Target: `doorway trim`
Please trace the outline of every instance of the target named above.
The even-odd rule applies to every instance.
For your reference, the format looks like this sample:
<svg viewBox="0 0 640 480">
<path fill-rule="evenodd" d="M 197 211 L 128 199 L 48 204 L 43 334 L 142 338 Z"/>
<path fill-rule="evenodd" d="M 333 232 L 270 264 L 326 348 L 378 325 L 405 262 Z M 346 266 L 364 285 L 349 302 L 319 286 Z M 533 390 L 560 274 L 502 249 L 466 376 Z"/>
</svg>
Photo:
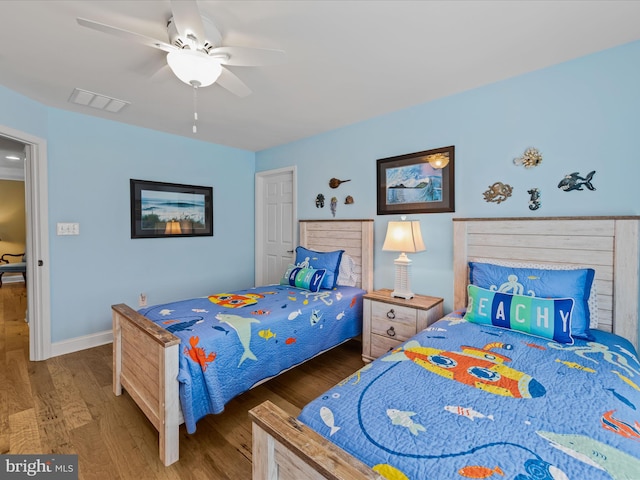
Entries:
<svg viewBox="0 0 640 480">
<path fill-rule="evenodd" d="M 255 219 L 254 223 L 255 237 L 255 250 L 254 266 L 255 276 L 255 286 L 262 285 L 264 276 L 263 267 L 261 260 L 264 253 L 264 249 L 265 233 L 262 228 L 263 222 L 263 214 L 262 205 L 265 192 L 265 184 L 267 179 L 272 176 L 276 176 L 285 173 L 290 173 L 292 178 L 292 225 L 296 226 L 297 218 L 297 171 L 295 166 L 290 166 L 277 169 L 263 171 L 255 173 Z M 293 228 L 293 244 L 296 245 L 298 236 L 298 228 Z"/>
<path fill-rule="evenodd" d="M 47 144 L 46 140 L 0 124 L 0 135 L 25 144 L 25 212 L 27 227 L 26 251 L 27 259 L 27 320 L 29 324 L 29 355 L 31 361 L 45 360 L 51 356 L 51 327 L 49 251 L 48 222 L 48 186 L 47 163 Z"/>
</svg>

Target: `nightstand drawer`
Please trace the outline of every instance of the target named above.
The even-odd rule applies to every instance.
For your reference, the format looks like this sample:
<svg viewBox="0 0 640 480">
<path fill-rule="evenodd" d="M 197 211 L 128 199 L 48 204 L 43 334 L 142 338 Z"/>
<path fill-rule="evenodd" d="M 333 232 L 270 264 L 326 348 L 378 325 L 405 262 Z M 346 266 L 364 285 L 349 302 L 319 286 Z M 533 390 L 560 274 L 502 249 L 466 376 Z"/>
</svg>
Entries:
<svg viewBox="0 0 640 480">
<path fill-rule="evenodd" d="M 385 354 L 390 351 L 398 347 L 402 342 L 400 341 L 394 340 L 388 337 L 384 337 L 377 335 L 371 335 L 371 355 L 375 358 Z"/>
<path fill-rule="evenodd" d="M 416 309 L 412 308 L 373 301 L 371 307 L 371 333 L 382 336 L 391 338 L 398 341 L 404 341 L 416 334 L 416 320 L 417 314 Z"/>
<path fill-rule="evenodd" d="M 369 362 L 395 348 L 443 316 L 443 299 L 438 297 L 431 297 L 417 294 L 411 299 L 392 297 L 392 291 L 388 289 L 380 289 L 366 294 L 363 298 L 363 326 L 362 330 L 363 348 L 362 358 L 364 362 Z"/>
</svg>

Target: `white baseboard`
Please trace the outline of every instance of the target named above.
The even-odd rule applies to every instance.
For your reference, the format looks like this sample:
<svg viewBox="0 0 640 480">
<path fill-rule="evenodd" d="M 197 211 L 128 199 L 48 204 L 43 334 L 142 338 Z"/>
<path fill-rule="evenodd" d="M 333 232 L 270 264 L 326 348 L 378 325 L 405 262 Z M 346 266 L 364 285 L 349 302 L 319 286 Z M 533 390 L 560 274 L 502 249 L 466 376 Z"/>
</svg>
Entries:
<svg viewBox="0 0 640 480">
<path fill-rule="evenodd" d="M 51 344 L 51 357 L 54 357 L 86 349 L 103 345 L 108 343 L 112 343 L 113 339 L 113 333 L 110 329 L 99 333 L 84 336 L 58 342 Z"/>
</svg>

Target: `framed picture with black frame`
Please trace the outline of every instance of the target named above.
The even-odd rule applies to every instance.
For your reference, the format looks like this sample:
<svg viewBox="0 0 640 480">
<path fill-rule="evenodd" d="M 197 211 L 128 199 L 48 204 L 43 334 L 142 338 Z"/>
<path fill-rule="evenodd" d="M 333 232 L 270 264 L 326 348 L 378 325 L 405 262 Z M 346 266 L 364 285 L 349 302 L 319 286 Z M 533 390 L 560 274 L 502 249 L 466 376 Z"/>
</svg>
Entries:
<svg viewBox="0 0 640 480">
<path fill-rule="evenodd" d="M 455 212 L 454 171 L 454 146 L 449 146 L 377 160 L 377 215 Z"/>
<path fill-rule="evenodd" d="M 213 187 L 189 185 L 130 179 L 131 234 L 131 238 L 155 238 L 178 237 L 213 236 Z"/>
</svg>

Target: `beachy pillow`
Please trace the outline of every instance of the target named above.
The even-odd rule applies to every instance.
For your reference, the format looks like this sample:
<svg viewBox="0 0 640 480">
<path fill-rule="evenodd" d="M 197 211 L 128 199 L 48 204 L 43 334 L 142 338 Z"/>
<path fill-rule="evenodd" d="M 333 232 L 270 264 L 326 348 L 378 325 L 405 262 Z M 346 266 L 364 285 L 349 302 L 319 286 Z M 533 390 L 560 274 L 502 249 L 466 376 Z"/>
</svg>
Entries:
<svg viewBox="0 0 640 480">
<path fill-rule="evenodd" d="M 325 275 L 325 270 L 323 269 L 302 268 L 294 265 L 290 265 L 280 281 L 280 285 L 287 285 L 308 290 L 312 292 L 317 292 L 320 288 L 323 279 Z"/>
<path fill-rule="evenodd" d="M 339 266 L 344 250 L 338 250 L 330 252 L 318 252 L 299 246 L 296 249 L 296 254 L 295 265 L 303 268 L 324 269 L 326 272 L 320 288 L 331 289 L 335 287 L 339 271 Z"/>
<path fill-rule="evenodd" d="M 499 259 L 493 259 L 484 262 L 502 266 L 520 268 L 530 268 L 550 270 L 575 270 L 589 268 L 585 266 L 554 263 L 543 263 L 517 262 Z M 596 329 L 598 326 L 598 316 L 599 318 L 598 308 L 597 293 L 595 277 L 590 290 L 588 301 L 589 311 L 589 329 Z"/>
<path fill-rule="evenodd" d="M 593 340 L 593 336 L 589 333 L 590 319 L 590 312 L 588 302 L 593 282 L 595 271 L 590 268 L 562 270 L 508 267 L 489 263 L 469 262 L 470 272 L 470 284 L 498 292 L 544 298 L 570 298 L 574 300 L 571 335 L 575 338 Z"/>
<path fill-rule="evenodd" d="M 345 253 L 344 253 L 340 262 L 339 269 L 338 277 L 336 283 L 339 286 L 349 286 L 356 287 L 358 279 L 358 275 L 355 270 L 355 262 L 352 257 Z"/>
<path fill-rule="evenodd" d="M 572 313 L 575 301 L 571 298 L 544 298 L 504 293 L 469 285 L 468 290 L 468 305 L 464 318 L 470 322 L 513 330 L 566 344 L 574 344 L 571 333 Z"/>
</svg>

